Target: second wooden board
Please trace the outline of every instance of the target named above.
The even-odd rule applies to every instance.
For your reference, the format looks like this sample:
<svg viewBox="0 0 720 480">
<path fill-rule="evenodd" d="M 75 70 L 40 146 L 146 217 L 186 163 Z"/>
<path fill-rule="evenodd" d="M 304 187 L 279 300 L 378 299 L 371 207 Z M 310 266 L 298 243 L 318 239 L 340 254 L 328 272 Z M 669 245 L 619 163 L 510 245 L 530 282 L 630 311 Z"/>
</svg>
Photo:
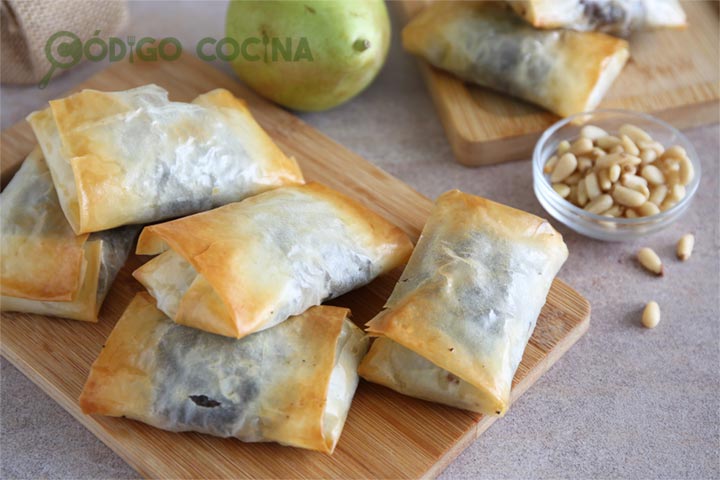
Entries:
<svg viewBox="0 0 720 480">
<path fill-rule="evenodd" d="M 338 447 L 332 456 L 268 443 L 253 444 L 192 433 L 170 433 L 127 419 L 83 415 L 76 403 L 91 365 L 122 312 L 141 286 L 130 275 L 145 259 L 132 255 L 115 281 L 96 324 L 16 313 L 2 313 L 0 345 L 3 355 L 140 473 L 152 478 L 407 478 L 434 477 L 496 419 L 406 397 L 380 386 L 361 381 Z M 187 101 L 213 88 L 222 87 L 247 100 L 252 113 L 286 153 L 297 158 L 307 179 L 324 183 L 347 194 L 393 222 L 416 240 L 431 208 L 431 202 L 417 192 L 331 140 L 283 110 L 263 100 L 227 76 L 194 57 L 187 56 L 174 63 L 115 64 L 79 87 L 118 91 L 153 82 L 169 90 L 171 100 Z M 555 280 L 513 383 L 512 399 L 516 399 L 546 371 L 587 330 L 589 323 L 589 303 L 561 280 Z M 331 302 L 351 309 L 356 324 L 363 325 L 380 310 L 401 273 L 397 271 Z M 23 122 L 2 133 L 2 174 L 6 181 L 35 143 L 29 124 Z"/>
<path fill-rule="evenodd" d="M 679 128 L 685 128 L 719 122 L 718 101 L 720 97 L 720 71 L 718 49 L 720 42 L 720 27 L 717 2 L 694 1 L 682 3 L 688 17 L 689 28 L 682 31 L 667 30 L 632 34 L 630 40 L 631 58 L 598 108 L 617 108 L 644 111 L 655 115 Z M 527 103 L 482 87 L 467 84 L 452 75 L 420 61 L 420 67 L 453 150 L 456 160 L 464 165 L 477 166 L 530 158 L 533 147 L 542 132 L 560 117 Z M 429 0 L 404 0 L 396 4 L 406 20 L 427 6 Z"/>
</svg>

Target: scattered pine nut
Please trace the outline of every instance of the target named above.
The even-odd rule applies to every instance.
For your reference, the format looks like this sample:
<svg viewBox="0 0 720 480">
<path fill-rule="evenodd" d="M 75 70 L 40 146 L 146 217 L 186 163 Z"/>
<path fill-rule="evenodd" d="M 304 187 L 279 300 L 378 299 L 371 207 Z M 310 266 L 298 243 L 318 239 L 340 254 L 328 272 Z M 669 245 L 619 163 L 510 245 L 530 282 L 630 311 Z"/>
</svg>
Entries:
<svg viewBox="0 0 720 480">
<path fill-rule="evenodd" d="M 660 320 L 660 312 L 659 305 L 654 301 L 649 301 L 646 305 L 643 311 L 641 321 L 643 326 L 649 329 L 655 328 L 658 324 Z"/>
<path fill-rule="evenodd" d="M 613 183 L 617 182 L 620 177 L 621 172 L 621 168 L 618 164 L 614 164 L 612 165 L 611 165 L 608 171 L 608 176 L 609 180 Z"/>
<path fill-rule="evenodd" d="M 664 272 L 662 263 L 658 255 L 650 248 L 645 247 L 638 250 L 637 256 L 639 263 L 648 271 L 660 276 L 663 275 Z"/>
<path fill-rule="evenodd" d="M 682 261 L 686 261 L 691 256 L 694 246 L 695 239 L 693 235 L 688 233 L 682 236 L 678 242 L 676 252 L 678 258 Z"/>
</svg>

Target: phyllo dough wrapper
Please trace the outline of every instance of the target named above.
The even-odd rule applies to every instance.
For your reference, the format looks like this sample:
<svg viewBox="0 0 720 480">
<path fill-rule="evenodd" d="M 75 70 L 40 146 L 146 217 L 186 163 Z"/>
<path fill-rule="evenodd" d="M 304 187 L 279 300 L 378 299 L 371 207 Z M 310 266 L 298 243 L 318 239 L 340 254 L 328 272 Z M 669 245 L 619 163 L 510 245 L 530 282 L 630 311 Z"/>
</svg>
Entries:
<svg viewBox="0 0 720 480">
<path fill-rule="evenodd" d="M 534 27 L 547 29 L 564 28 L 582 31 L 594 30 L 623 35 L 628 35 L 633 31 L 666 28 L 683 28 L 687 26 L 686 14 L 678 0 L 511 0 L 507 2 L 521 16 Z"/>
<path fill-rule="evenodd" d="M 435 2 L 419 13 L 404 29 L 402 35 L 404 48 L 410 52 L 420 56 L 436 67 L 451 72 L 464 80 L 497 90 L 531 102 L 562 116 L 595 109 L 623 67 L 629 56 L 628 43 L 624 40 L 597 32 L 553 31 L 535 29 L 507 7 L 489 2 Z"/>
<path fill-rule="evenodd" d="M 118 322 L 93 366 L 80 398 L 80 404 L 84 413 L 127 417 L 169 431 L 194 431 L 222 437 L 234 437 L 247 442 L 271 441 L 332 454 L 340 436 L 358 383 L 357 364 L 367 350 L 367 337 L 347 318 L 349 311 L 343 308 L 325 306 L 315 307 L 275 327 L 239 340 L 216 335 L 175 324 L 155 307 L 153 300 L 145 293 L 138 293 Z"/>
<path fill-rule="evenodd" d="M 63 99 L 51 101 L 48 109 L 32 113 L 28 118 L 47 160 L 63 210 L 76 233 L 94 232 L 122 225 L 144 223 L 186 215 L 236 201 L 278 186 L 303 183 L 302 173 L 294 159 L 286 157 L 256 122 L 245 104 L 226 90 L 218 89 L 199 96 L 191 103 L 169 102 L 166 91 L 154 84 L 125 91 L 111 92 L 84 90 Z"/>
<path fill-rule="evenodd" d="M 89 235 L 85 234 L 76 236 L 67 221 L 60 206 L 51 177 L 40 150 L 36 148 L 27 158 L 0 196 L 0 226 L 2 233 L 0 240 L 0 310 L 15 311 L 55 316 L 96 323 L 101 305 L 117 273 L 122 267 L 130 252 L 139 227 L 125 227 Z"/>
<path fill-rule="evenodd" d="M 363 378 L 412 396 L 486 414 L 503 415 L 508 406 L 512 381 L 556 273 L 567 258 L 568 250 L 561 237 L 545 220 L 524 212 L 455 190 L 446 193 L 438 198 L 410 260 L 383 311 L 368 323 L 368 333 L 378 337 L 358 370 Z"/>
<path fill-rule="evenodd" d="M 279 188 L 242 201 L 188 217 L 147 227 L 142 231 L 137 248 L 137 254 L 160 254 L 133 273 L 157 301 L 158 307 L 176 322 L 218 334 L 238 338 L 268 328 L 323 302 L 366 284 L 378 276 L 404 264 L 410 256 L 413 244 L 400 229 L 348 197 L 320 184 L 312 183 L 307 185 Z"/>
</svg>

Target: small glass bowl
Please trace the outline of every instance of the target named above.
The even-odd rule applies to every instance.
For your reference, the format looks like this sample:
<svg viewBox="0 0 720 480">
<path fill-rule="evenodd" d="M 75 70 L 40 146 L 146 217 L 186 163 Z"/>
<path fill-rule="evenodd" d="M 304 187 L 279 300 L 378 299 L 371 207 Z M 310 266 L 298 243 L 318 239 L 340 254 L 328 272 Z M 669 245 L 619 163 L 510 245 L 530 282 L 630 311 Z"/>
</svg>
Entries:
<svg viewBox="0 0 720 480">
<path fill-rule="evenodd" d="M 537 142 L 533 154 L 533 179 L 535 195 L 542 206 L 552 217 L 578 233 L 597 239 L 607 241 L 623 241 L 632 240 L 661 230 L 667 227 L 680 217 L 688 208 L 698 188 L 701 176 L 701 166 L 695 150 L 687 137 L 671 125 L 652 116 L 638 112 L 615 109 L 607 109 L 577 114 L 560 120 L 547 129 Z M 667 210 L 651 216 L 638 218 L 615 218 L 594 214 L 576 206 L 562 197 L 553 189 L 548 175 L 543 172 L 544 164 L 556 151 L 559 143 L 564 140 L 573 141 L 578 138 L 582 127 L 587 124 L 595 125 L 602 128 L 612 135 L 616 135 L 620 126 L 627 123 L 635 125 L 643 129 L 666 148 L 675 145 L 680 145 L 685 149 L 694 169 L 694 178 L 686 187 L 686 196 L 675 205 Z"/>
</svg>

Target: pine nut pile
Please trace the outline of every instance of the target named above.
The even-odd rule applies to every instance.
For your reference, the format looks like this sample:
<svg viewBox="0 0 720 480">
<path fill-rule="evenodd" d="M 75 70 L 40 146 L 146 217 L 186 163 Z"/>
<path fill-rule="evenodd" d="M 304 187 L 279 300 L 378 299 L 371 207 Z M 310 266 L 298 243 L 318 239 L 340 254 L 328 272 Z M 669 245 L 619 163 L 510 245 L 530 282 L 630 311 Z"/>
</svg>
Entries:
<svg viewBox="0 0 720 480">
<path fill-rule="evenodd" d="M 549 174 L 553 189 L 561 196 L 575 205 L 592 213 L 609 217 L 635 218 L 651 216 L 670 208 L 679 202 L 686 194 L 685 186 L 691 182 L 694 176 L 694 168 L 686 152 L 681 146 L 675 145 L 666 149 L 646 132 L 635 125 L 626 124 L 621 126 L 617 137 L 596 126 L 588 125 L 582 128 L 578 139 L 571 143 L 566 140 L 559 143 L 556 153 L 545 163 L 544 172 Z"/>
</svg>

